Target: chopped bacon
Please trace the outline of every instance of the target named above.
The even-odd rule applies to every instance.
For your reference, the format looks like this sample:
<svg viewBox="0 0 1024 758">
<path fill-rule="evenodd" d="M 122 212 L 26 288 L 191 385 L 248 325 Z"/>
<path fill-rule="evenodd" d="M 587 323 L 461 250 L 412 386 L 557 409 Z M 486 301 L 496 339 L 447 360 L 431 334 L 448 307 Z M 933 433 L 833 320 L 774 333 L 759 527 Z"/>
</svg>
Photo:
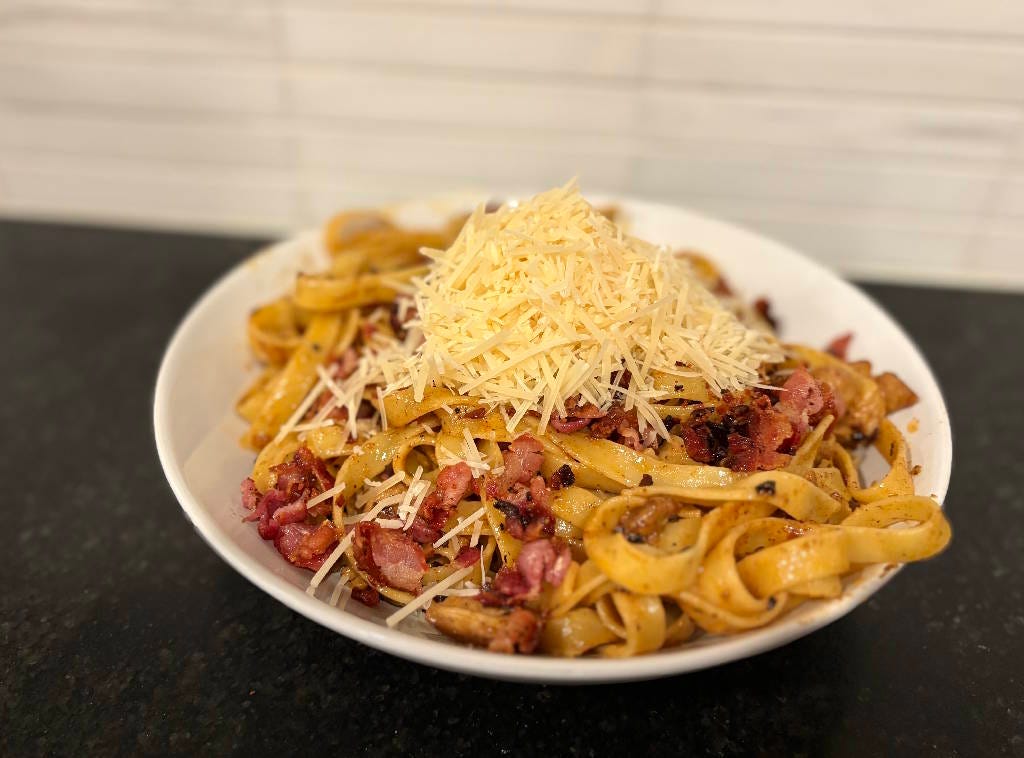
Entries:
<svg viewBox="0 0 1024 758">
<path fill-rule="evenodd" d="M 779 327 L 779 322 L 773 313 L 770 301 L 766 298 L 762 298 L 756 299 L 753 305 L 754 310 L 772 329 L 777 331 Z"/>
<path fill-rule="evenodd" d="M 506 566 L 500 569 L 494 580 L 492 593 L 482 593 L 481 600 L 486 604 L 494 605 L 499 604 L 504 605 L 517 604 L 536 598 L 540 593 L 545 582 L 554 587 L 561 586 L 572 560 L 569 547 L 556 539 L 534 540 L 524 545 L 520 551 L 514 567 Z"/>
<path fill-rule="evenodd" d="M 560 417 L 552 416 L 549 421 L 550 426 L 557 432 L 565 434 L 569 434 L 580 430 L 587 427 L 591 423 L 592 419 L 579 417 L 567 418 L 564 419 Z"/>
<path fill-rule="evenodd" d="M 786 465 L 794 438 L 794 428 L 787 415 L 772 405 L 771 400 L 765 391 L 758 389 L 739 394 L 725 393 L 715 408 L 705 407 L 694 412 L 687 423 L 680 428 L 680 433 L 689 456 L 697 462 L 723 466 L 739 471 L 772 470 Z"/>
<path fill-rule="evenodd" d="M 463 546 L 454 559 L 454 563 L 459 566 L 464 568 L 475 564 L 480 558 L 480 549 L 476 547 Z"/>
<path fill-rule="evenodd" d="M 826 352 L 846 362 L 849 347 L 854 336 L 852 331 L 838 336 L 828 343 L 825 349 Z"/>
<path fill-rule="evenodd" d="M 281 507 L 275 510 L 272 516 L 273 521 L 281 525 L 305 521 L 308 514 L 305 498 L 301 498 L 292 503 Z"/>
<path fill-rule="evenodd" d="M 490 476 L 486 478 L 485 491 L 489 497 L 507 499 L 510 493 L 517 484 L 529 485 L 531 479 L 538 474 L 543 463 L 543 445 L 530 434 L 522 434 L 514 440 L 503 453 L 504 471 L 498 476 Z"/>
<path fill-rule="evenodd" d="M 338 540 L 337 533 L 329 521 L 323 521 L 317 526 L 304 523 L 288 523 L 280 526 L 274 538 L 274 543 L 280 553 L 290 562 L 297 566 L 315 571 L 321 567 Z"/>
<path fill-rule="evenodd" d="M 261 495 L 252 479 L 245 479 L 241 485 L 243 506 L 251 512 L 242 520 L 257 521 L 259 534 L 263 539 L 270 540 L 277 538 L 280 525 L 296 523 L 323 518 L 330 509 L 330 502 L 309 511 L 306 507 L 306 501 L 334 485 L 333 481 L 322 460 L 313 455 L 307 447 L 303 446 L 297 450 L 290 461 L 276 466 L 270 470 L 276 475 L 275 486 Z"/>
<path fill-rule="evenodd" d="M 537 614 L 525 608 L 503 609 L 485 608 L 476 600 L 451 596 L 443 602 L 434 602 L 426 612 L 427 619 L 445 634 L 465 643 L 487 648 L 492 651 L 506 653 L 532 653 L 537 646 L 541 624 Z"/>
<path fill-rule="evenodd" d="M 569 464 L 564 464 L 553 472 L 550 478 L 550 488 L 556 490 L 575 485 L 575 475 Z"/>
<path fill-rule="evenodd" d="M 511 654 L 517 652 L 527 654 L 532 653 L 538 644 L 541 625 L 538 616 L 527 609 L 518 608 L 511 611 L 504 619 L 504 624 L 500 625 L 498 631 L 487 647 L 490 651 Z"/>
<path fill-rule="evenodd" d="M 636 508 L 630 510 L 619 519 L 619 526 L 630 541 L 648 541 L 665 523 L 672 516 L 680 510 L 680 503 L 667 496 L 657 496 L 647 499 L 644 504 Z"/>
<path fill-rule="evenodd" d="M 439 471 L 436 482 L 436 489 L 422 501 L 418 514 L 408 532 L 416 542 L 423 544 L 431 544 L 443 534 L 445 525 L 460 501 L 472 491 L 473 485 L 472 471 L 464 461 L 457 464 L 444 467 Z"/>
<path fill-rule="evenodd" d="M 530 541 L 554 534 L 555 518 L 547 505 L 548 491 L 543 479 L 539 474 L 531 480 L 529 488 L 517 483 L 506 495 L 506 499 L 500 498 L 494 501 L 495 507 L 505 515 L 504 529 L 512 537 L 525 541 Z"/>
<path fill-rule="evenodd" d="M 878 386 L 884 401 L 887 414 L 913 406 L 919 399 L 915 393 L 893 373 L 886 372 L 873 378 Z"/>
<path fill-rule="evenodd" d="M 255 511 L 261 497 L 253 478 L 246 478 L 241 485 L 242 503 L 243 507 L 250 511 Z"/>
<path fill-rule="evenodd" d="M 592 403 L 582 402 L 580 397 L 576 396 L 566 401 L 566 413 L 564 417 L 556 416 L 552 417 L 549 422 L 556 431 L 562 433 L 571 433 L 587 427 L 592 421 L 603 417 L 606 413 Z"/>
<path fill-rule="evenodd" d="M 379 605 L 380 599 L 380 594 L 375 588 L 369 586 L 362 588 L 353 588 L 351 592 L 352 598 L 369 607 L 375 607 Z"/>
<path fill-rule="evenodd" d="M 331 365 L 334 371 L 333 375 L 335 379 L 342 380 L 346 379 L 358 368 L 359 356 L 357 352 L 354 348 L 348 347 L 341 355 L 337 356 L 332 360 Z"/>
<path fill-rule="evenodd" d="M 635 450 L 641 451 L 648 447 L 653 447 L 657 442 L 657 434 L 652 428 L 648 428 L 645 433 L 641 435 L 636 409 L 625 410 L 620 403 L 614 403 L 603 417 L 593 422 L 590 426 L 590 435 L 596 438 L 609 439 L 630 447 Z"/>
<path fill-rule="evenodd" d="M 471 468 L 464 461 L 457 464 L 446 466 L 439 471 L 436 481 L 436 487 L 441 499 L 441 503 L 444 507 L 453 508 L 470 492 L 473 477 Z"/>
<path fill-rule="evenodd" d="M 373 521 L 357 524 L 353 542 L 353 549 L 358 566 L 378 583 L 418 594 L 422 584 L 422 577 L 428 568 L 422 548 L 407 534 L 399 530 L 385 529 Z"/>
<path fill-rule="evenodd" d="M 798 445 L 810 427 L 809 420 L 823 409 L 825 400 L 822 388 L 806 368 L 800 366 L 791 375 L 783 385 L 781 397 L 774 407 L 788 418 L 793 427 L 794 438 L 792 442 L 794 446 Z"/>
</svg>

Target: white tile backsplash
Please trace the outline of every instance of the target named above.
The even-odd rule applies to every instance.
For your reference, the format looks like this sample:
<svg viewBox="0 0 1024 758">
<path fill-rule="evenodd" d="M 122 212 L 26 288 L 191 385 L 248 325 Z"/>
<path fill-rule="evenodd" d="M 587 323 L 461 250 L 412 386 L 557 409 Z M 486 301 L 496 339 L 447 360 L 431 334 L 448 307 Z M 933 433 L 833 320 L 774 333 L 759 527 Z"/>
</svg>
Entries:
<svg viewBox="0 0 1024 758">
<path fill-rule="evenodd" d="M 378 203 L 468 187 L 541 188 L 578 175 L 586 188 L 684 203 L 772 234 L 852 275 L 900 280 L 1024 288 L 1024 3 L 1014 1 L 912 3 L 727 0 L 666 0 L 625 3 L 602 0 L 390 0 L 335 3 L 328 0 L 26 0 L 0 10 L 0 215 L 278 234 L 314 222 L 341 205 Z"/>
</svg>

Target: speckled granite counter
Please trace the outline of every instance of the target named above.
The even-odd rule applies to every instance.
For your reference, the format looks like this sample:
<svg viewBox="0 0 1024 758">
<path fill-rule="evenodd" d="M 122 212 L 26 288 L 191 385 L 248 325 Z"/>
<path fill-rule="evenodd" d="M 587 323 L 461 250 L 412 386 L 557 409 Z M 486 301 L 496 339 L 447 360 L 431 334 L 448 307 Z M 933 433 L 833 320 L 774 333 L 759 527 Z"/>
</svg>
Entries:
<svg viewBox="0 0 1024 758">
<path fill-rule="evenodd" d="M 164 754 L 471 755 L 747 755 L 1024 755 L 1024 613 L 1021 564 L 1024 547 L 1024 296 L 867 286 L 921 344 L 944 386 L 955 426 L 956 464 L 947 506 L 955 529 L 952 549 L 929 564 L 911 566 L 876 597 L 846 618 L 781 650 L 705 672 L 648 683 L 582 688 L 509 685 L 445 673 L 389 657 L 324 630 L 272 600 L 219 560 L 182 516 L 157 463 L 151 428 L 152 388 L 164 344 L 188 306 L 218 275 L 254 248 L 257 242 L 0 222 L 0 346 L 8 367 L 0 376 L 4 540 L 0 553 L 0 754 Z"/>
</svg>

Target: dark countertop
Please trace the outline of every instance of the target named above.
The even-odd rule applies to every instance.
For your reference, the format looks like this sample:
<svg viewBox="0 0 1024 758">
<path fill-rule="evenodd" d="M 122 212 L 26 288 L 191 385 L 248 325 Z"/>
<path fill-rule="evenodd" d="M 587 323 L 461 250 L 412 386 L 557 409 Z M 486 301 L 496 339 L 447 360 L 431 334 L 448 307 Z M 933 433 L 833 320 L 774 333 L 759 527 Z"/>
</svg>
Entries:
<svg viewBox="0 0 1024 758">
<path fill-rule="evenodd" d="M 1024 755 L 1024 614 L 1020 563 L 1024 550 L 1024 296 L 880 286 L 865 287 L 891 311 L 923 348 L 944 386 L 955 428 L 956 464 L 946 505 L 955 529 L 952 548 L 930 563 L 911 566 L 872 600 L 835 624 L 782 649 L 715 669 L 648 683 L 566 688 L 499 683 L 442 672 L 387 656 L 327 631 L 272 600 L 223 563 L 193 530 L 178 508 L 156 460 L 151 423 L 152 390 L 162 349 L 185 310 L 218 275 L 255 248 L 258 241 L 0 222 L 0 350 L 9 366 L 0 376 L 4 540 L 0 553 L 0 755 L 262 754 L 587 755 L 639 753 L 665 755 Z"/>
</svg>

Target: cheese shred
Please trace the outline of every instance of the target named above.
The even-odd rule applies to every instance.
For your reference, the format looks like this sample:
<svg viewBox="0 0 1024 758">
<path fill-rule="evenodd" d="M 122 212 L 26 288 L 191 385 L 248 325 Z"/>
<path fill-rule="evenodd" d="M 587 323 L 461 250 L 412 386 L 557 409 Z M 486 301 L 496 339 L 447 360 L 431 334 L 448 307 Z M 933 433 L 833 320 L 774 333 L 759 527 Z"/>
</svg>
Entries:
<svg viewBox="0 0 1024 758">
<path fill-rule="evenodd" d="M 699 282 L 687 261 L 659 247 L 627 235 L 584 200 L 574 182 L 489 214 L 478 207 L 449 249 L 423 251 L 433 261 L 428 275 L 414 281 L 417 319 L 411 323 L 423 333 L 422 345 L 384 373 L 395 377 L 385 392 L 411 387 L 417 400 L 422 400 L 427 386 L 446 387 L 493 407 L 511 408 L 510 430 L 529 412 L 540 414 L 539 431 L 543 432 L 553 414 L 563 415 L 566 401 L 581 394 L 605 409 L 622 398 L 663 437 L 667 434 L 651 402 L 665 393 L 654 385 L 656 373 L 703 378 L 715 393 L 757 385 L 760 365 L 783 358 L 775 337 L 746 325 Z M 629 370 L 629 384 L 614 381 Z"/>
</svg>

